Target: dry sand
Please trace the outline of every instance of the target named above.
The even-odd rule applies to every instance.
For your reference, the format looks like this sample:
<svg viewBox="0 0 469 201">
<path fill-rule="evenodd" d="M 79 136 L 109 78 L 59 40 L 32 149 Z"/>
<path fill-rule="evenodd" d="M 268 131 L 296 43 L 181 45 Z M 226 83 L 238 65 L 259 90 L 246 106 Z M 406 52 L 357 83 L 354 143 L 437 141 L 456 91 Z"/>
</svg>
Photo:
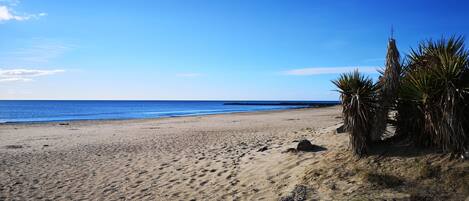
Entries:
<svg viewBox="0 0 469 201">
<path fill-rule="evenodd" d="M 322 156 L 327 151 L 300 154 L 282 153 L 289 147 L 294 147 L 294 140 L 306 138 L 329 149 L 346 145 L 344 136 L 339 139 L 322 136 L 332 130 L 340 121 L 338 107 L 325 108 L 200 116 L 142 120 L 110 121 L 87 121 L 60 123 L 0 125 L 0 200 L 39 200 L 43 199 L 62 200 L 243 200 L 275 200 L 289 192 L 299 180 L 306 167 L 314 162 L 314 158 Z M 265 145 L 269 148 L 263 152 L 257 151 Z"/>
<path fill-rule="evenodd" d="M 469 163 L 449 159 L 444 155 L 421 153 L 412 154 L 406 149 L 399 147 L 397 153 L 387 148 L 385 153 L 377 153 L 360 161 L 349 154 L 347 133 L 336 134 L 335 129 L 341 124 L 340 107 L 200 116 L 142 120 L 108 121 L 87 121 L 59 123 L 0 125 L 0 200 L 193 200 L 278 200 L 282 196 L 299 197 L 297 191 L 314 200 L 463 200 L 469 193 Z M 327 150 L 315 152 L 285 153 L 286 148 L 295 147 L 299 139 L 307 139 Z M 267 150 L 260 152 L 259 149 L 266 146 Z M 438 166 L 438 174 L 433 171 Z"/>
</svg>

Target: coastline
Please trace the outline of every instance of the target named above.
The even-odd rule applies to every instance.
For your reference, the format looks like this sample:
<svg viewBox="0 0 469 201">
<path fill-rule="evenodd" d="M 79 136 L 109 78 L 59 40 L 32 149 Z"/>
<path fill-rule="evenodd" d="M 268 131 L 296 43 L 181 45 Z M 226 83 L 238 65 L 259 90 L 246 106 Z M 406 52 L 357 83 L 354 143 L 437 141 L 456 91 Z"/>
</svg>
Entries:
<svg viewBox="0 0 469 201">
<path fill-rule="evenodd" d="M 164 119 L 173 118 L 192 117 L 207 116 L 220 115 L 239 114 L 260 113 L 258 114 L 274 112 L 272 113 L 293 110 L 304 110 L 320 108 L 329 107 L 337 107 L 335 106 L 323 106 L 311 107 L 304 106 L 304 107 L 273 109 L 260 110 L 246 111 L 224 112 L 205 114 L 191 114 L 185 115 L 163 116 L 158 117 L 138 118 L 127 118 L 105 119 L 87 119 L 67 120 L 45 121 L 22 121 L 4 122 L 0 122 L 0 127 L 3 125 L 17 125 L 40 124 L 49 124 L 72 123 L 80 123 L 89 122 L 93 123 L 102 122 L 107 122 L 124 121 L 122 122 L 131 121 L 150 120 Z"/>
<path fill-rule="evenodd" d="M 192 200 L 217 200 L 221 199 L 236 200 L 264 199 L 271 200 L 288 193 L 292 189 L 305 168 L 314 161 L 307 160 L 322 152 L 299 155 L 283 154 L 286 148 L 294 145 L 293 141 L 305 138 L 312 139 L 317 145 L 328 146 L 330 140 L 323 136 L 313 140 L 312 136 L 332 128 L 341 121 L 335 117 L 340 114 L 338 107 L 254 112 L 170 118 L 111 121 L 82 121 L 61 125 L 57 123 L 0 125 L 0 154 L 2 161 L 0 168 L 1 199 L 107 199 Z M 268 150 L 261 152 L 257 150 L 266 146 Z"/>
<path fill-rule="evenodd" d="M 464 200 L 468 195 L 469 165 L 467 161 L 453 160 L 450 156 L 430 150 L 421 150 L 400 145 L 378 149 L 368 157 L 359 160 L 349 152 L 349 134 L 335 132 L 342 122 L 340 105 L 332 107 L 222 114 L 169 118 L 102 121 L 77 121 L 66 123 L 12 124 L 0 126 L 0 200 L 274 200 L 297 193 L 318 200 L 414 200 L 421 197 L 430 200 Z M 321 149 L 311 152 L 287 152 L 291 148 L 295 148 L 301 139 L 309 140 Z"/>
</svg>

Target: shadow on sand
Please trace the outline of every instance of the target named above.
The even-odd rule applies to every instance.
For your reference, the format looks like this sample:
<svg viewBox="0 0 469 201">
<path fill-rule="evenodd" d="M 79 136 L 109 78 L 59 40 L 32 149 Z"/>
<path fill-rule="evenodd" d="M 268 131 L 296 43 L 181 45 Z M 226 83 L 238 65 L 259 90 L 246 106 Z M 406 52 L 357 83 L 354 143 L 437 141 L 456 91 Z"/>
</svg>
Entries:
<svg viewBox="0 0 469 201">
<path fill-rule="evenodd" d="M 385 141 L 373 144 L 369 151 L 369 155 L 373 156 L 388 157 L 413 157 L 422 156 L 430 154 L 439 154 L 444 153 L 438 149 L 422 148 L 413 145 L 410 141 L 406 140 L 402 140 L 400 141 Z"/>
</svg>

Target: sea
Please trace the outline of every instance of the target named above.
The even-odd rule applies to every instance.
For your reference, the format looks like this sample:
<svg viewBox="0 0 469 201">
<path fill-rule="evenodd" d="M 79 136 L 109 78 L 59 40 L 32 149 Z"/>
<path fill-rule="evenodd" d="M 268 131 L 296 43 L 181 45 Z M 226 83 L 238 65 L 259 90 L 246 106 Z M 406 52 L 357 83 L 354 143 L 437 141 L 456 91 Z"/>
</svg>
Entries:
<svg viewBox="0 0 469 201">
<path fill-rule="evenodd" d="M 340 103 L 337 101 L 138 101 L 76 100 L 0 100 L 0 123 L 56 122 L 61 121 L 92 120 L 105 120 L 138 119 L 187 116 L 229 113 L 279 110 L 321 106 L 326 105 L 334 105 Z"/>
</svg>

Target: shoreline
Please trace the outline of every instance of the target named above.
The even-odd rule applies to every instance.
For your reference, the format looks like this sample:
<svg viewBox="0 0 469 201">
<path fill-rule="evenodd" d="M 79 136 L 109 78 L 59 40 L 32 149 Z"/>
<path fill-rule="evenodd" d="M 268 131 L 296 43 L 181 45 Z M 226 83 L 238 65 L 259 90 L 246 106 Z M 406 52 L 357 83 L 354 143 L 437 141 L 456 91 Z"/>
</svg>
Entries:
<svg viewBox="0 0 469 201">
<path fill-rule="evenodd" d="M 191 114 L 187 115 L 167 116 L 156 117 L 140 118 L 130 118 L 108 119 L 88 119 L 66 120 L 40 121 L 28 121 L 4 122 L 0 122 L 0 127 L 6 125 L 26 125 L 33 124 L 31 125 L 42 124 L 50 124 L 73 123 L 96 122 L 101 122 L 132 121 L 166 119 L 171 118 L 192 117 L 211 116 L 218 115 L 241 114 L 267 113 L 271 113 L 294 110 L 306 110 L 319 108 L 336 107 L 335 105 L 333 106 L 329 106 L 307 107 L 288 108 L 278 109 L 273 109 L 261 110 L 249 111 L 229 112 L 225 112 L 206 114 Z"/>
<path fill-rule="evenodd" d="M 56 123 L 0 125 L 0 200 L 273 200 L 303 192 L 310 198 L 318 200 L 362 200 L 366 198 L 373 200 L 411 200 L 416 197 L 433 198 L 437 200 L 462 200 L 469 195 L 468 184 L 469 162 L 452 159 L 447 155 L 401 145 L 381 147 L 368 157 L 359 160 L 349 152 L 349 135 L 335 130 L 342 125 L 341 110 L 340 106 L 329 107 L 274 111 L 265 111 L 170 118 L 102 121 L 78 121 L 62 125 Z M 304 138 L 319 148 L 311 152 L 287 152 L 294 147 Z"/>
<path fill-rule="evenodd" d="M 25 200 L 42 200 L 46 199 L 59 200 L 117 200 L 192 200 L 275 200 L 289 192 L 299 180 L 306 167 L 310 166 L 314 158 L 327 152 L 296 154 L 282 153 L 287 148 L 296 146 L 293 141 L 305 138 L 314 140 L 315 144 L 325 147 L 330 150 L 336 149 L 330 143 L 342 143 L 319 133 L 331 132 L 340 120 L 335 117 L 340 114 L 338 107 L 237 113 L 172 118 L 146 119 L 115 121 L 83 121 L 62 125 L 56 123 L 36 124 L 21 124 L 0 126 L 0 187 L 0 200 L 20 199 Z M 265 151 L 258 150 L 267 147 Z"/>
</svg>

